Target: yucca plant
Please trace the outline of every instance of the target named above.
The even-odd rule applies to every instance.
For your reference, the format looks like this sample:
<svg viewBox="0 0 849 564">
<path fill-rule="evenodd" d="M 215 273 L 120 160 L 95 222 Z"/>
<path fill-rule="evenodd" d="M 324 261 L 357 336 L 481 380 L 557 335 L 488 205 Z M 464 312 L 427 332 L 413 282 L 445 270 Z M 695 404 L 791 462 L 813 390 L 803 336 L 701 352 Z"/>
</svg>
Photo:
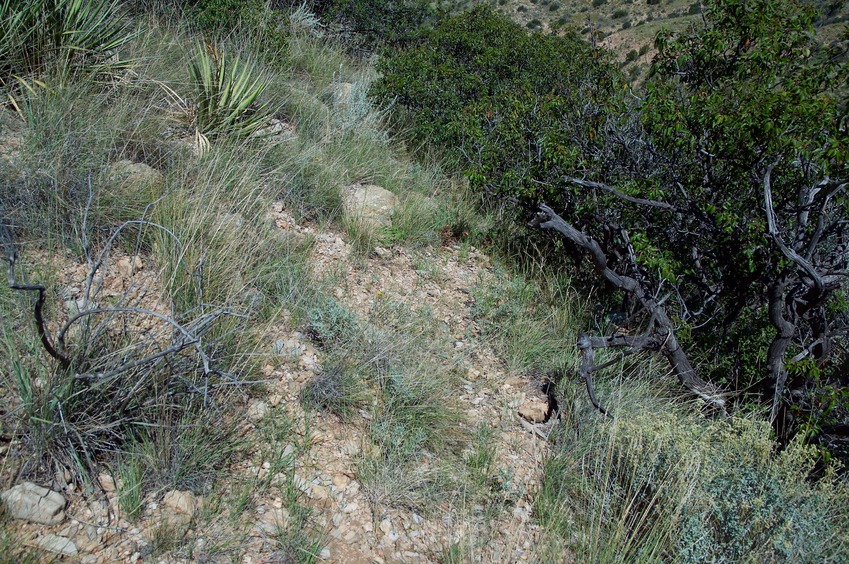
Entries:
<svg viewBox="0 0 849 564">
<path fill-rule="evenodd" d="M 256 102 L 269 85 L 268 79 L 264 77 L 254 61 L 234 55 L 229 55 L 216 46 L 208 44 L 199 47 L 190 64 L 190 70 L 194 95 L 195 124 L 199 133 L 205 136 L 214 136 L 227 134 L 246 135 L 254 131 L 262 125 L 271 113 L 267 105 L 257 106 Z"/>
<path fill-rule="evenodd" d="M 57 61 L 62 77 L 80 68 L 86 68 L 113 72 L 127 64 L 113 59 L 114 52 L 129 41 L 133 35 L 123 14 L 119 0 L 0 0 L 0 81 L 7 82 L 10 78 L 39 75 L 49 61 Z"/>
</svg>

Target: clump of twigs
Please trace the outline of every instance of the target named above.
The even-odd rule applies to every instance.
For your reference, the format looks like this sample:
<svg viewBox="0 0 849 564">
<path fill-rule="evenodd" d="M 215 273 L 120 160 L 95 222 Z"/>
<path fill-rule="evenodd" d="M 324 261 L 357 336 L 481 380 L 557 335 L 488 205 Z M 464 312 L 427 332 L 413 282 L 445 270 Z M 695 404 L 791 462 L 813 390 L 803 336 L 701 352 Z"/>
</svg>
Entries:
<svg viewBox="0 0 849 564">
<path fill-rule="evenodd" d="M 185 421 L 188 415 L 203 410 L 218 410 L 220 392 L 241 384 L 238 375 L 230 371 L 234 362 L 230 344 L 233 334 L 241 329 L 247 317 L 229 308 L 199 304 L 188 311 L 176 312 L 159 302 L 154 307 L 144 303 L 145 292 L 132 284 L 117 296 L 107 296 L 104 290 L 105 271 L 117 242 L 127 233 L 136 232 L 134 253 L 140 253 L 144 234 L 152 229 L 163 233 L 180 252 L 181 242 L 170 230 L 145 218 L 151 205 L 140 219 L 123 223 L 117 227 L 99 250 L 94 251 L 87 236 L 87 217 L 91 202 L 91 186 L 89 181 L 89 200 L 83 218 L 81 242 L 87 266 L 81 297 L 74 301 L 65 321 L 51 334 L 44 307 L 51 293 L 42 283 L 29 283 L 11 228 L 4 225 L 0 234 L 8 269 L 8 288 L 20 293 L 36 293 L 31 312 L 38 343 L 31 339 L 32 331 L 26 328 L 28 314 L 19 309 L 13 319 L 0 319 L 9 361 L 2 371 L 9 377 L 4 384 L 16 391 L 16 406 L 2 417 L 15 419 L 16 440 L 25 459 L 20 473 L 38 475 L 64 466 L 92 471 L 103 457 L 120 451 L 128 443 L 152 429 Z"/>
</svg>

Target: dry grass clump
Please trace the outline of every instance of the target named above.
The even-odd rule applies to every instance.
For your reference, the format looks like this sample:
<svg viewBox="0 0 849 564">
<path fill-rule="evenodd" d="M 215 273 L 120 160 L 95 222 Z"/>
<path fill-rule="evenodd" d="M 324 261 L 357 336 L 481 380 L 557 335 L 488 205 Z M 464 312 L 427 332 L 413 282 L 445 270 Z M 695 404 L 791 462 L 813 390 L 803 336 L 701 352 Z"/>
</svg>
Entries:
<svg viewBox="0 0 849 564">
<path fill-rule="evenodd" d="M 645 561 L 838 561 L 849 555 L 849 514 L 844 509 L 849 498 L 849 485 L 830 467 L 814 478 L 818 463 L 817 451 L 796 441 L 777 452 L 768 423 L 742 414 L 725 419 L 705 419 L 686 404 L 678 406 L 656 395 L 644 382 L 631 380 L 619 383 L 610 393 L 615 396 L 615 421 L 590 413 L 571 419 L 579 427 L 563 430 L 554 456 L 547 463 L 545 480 L 535 503 L 538 519 L 550 535 L 553 546 L 566 546 L 582 561 L 604 562 Z"/>
</svg>

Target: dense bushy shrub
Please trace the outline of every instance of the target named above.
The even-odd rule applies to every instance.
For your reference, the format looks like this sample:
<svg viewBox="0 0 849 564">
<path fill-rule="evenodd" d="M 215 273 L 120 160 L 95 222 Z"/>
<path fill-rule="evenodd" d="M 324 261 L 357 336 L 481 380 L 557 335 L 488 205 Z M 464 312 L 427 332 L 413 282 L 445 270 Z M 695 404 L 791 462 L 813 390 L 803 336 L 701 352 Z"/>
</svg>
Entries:
<svg viewBox="0 0 849 564">
<path fill-rule="evenodd" d="M 537 219 L 569 240 L 570 246 L 588 254 L 604 283 L 633 297 L 635 319 L 648 350 L 662 351 L 686 387 L 721 404 L 713 387 L 697 379 L 684 348 L 711 360 L 714 383 L 760 391 L 773 405 L 772 418 L 782 424 L 787 381 L 805 397 L 796 413 L 823 423 L 841 413 L 840 403 L 806 397 L 813 390 L 835 390 L 841 398 L 840 370 L 846 354 L 847 252 L 849 203 L 845 188 L 849 164 L 846 122 L 845 44 L 821 48 L 813 38 L 814 14 L 792 2 L 716 0 L 708 6 L 705 26 L 658 37 L 654 71 L 643 94 L 632 97 L 625 82 L 605 61 L 606 55 L 574 36 L 528 38 L 519 27 L 484 7 L 452 19 L 427 36 L 426 42 L 381 61 L 383 76 L 373 91 L 382 101 L 395 100 L 416 115 L 415 134 L 449 150 L 477 189 L 515 199 L 531 207 L 546 203 Z"/>
<path fill-rule="evenodd" d="M 502 126 L 506 135 L 498 146 L 490 146 L 486 151 L 508 152 L 525 124 L 519 124 L 522 115 L 532 119 L 556 107 L 561 108 L 583 96 L 592 96 L 595 89 L 604 90 L 609 94 L 613 83 L 605 78 L 611 70 L 609 66 L 595 58 L 591 48 L 573 32 L 562 36 L 528 36 L 521 27 L 484 5 L 468 13 L 450 19 L 428 34 L 419 45 L 381 60 L 377 66 L 382 75 L 372 88 L 371 95 L 383 103 L 394 101 L 415 113 L 414 133 L 420 139 L 445 148 L 458 159 L 462 158 L 463 145 L 470 136 L 482 135 L 485 127 Z M 583 85 L 591 85 L 589 90 L 583 90 Z"/>
<path fill-rule="evenodd" d="M 445 13 L 441 2 L 432 3 L 426 0 L 333 0 L 318 11 L 323 17 L 339 21 L 349 29 L 357 34 L 359 40 L 364 40 L 369 47 L 387 43 L 398 44 L 412 40 L 421 30 L 429 28 L 439 21 Z"/>
<path fill-rule="evenodd" d="M 198 0 L 190 5 L 188 11 L 190 16 L 202 29 L 209 30 L 224 31 L 233 29 L 245 20 L 250 18 L 250 14 L 261 9 L 262 4 L 261 0 Z"/>
<path fill-rule="evenodd" d="M 579 434 L 564 437 L 555 456 L 548 462 L 544 484 L 535 509 L 546 528 L 572 539 L 577 559 L 584 561 L 766 562 L 837 561 L 849 558 L 849 514 L 844 510 L 849 499 L 847 484 L 830 472 L 815 485 L 808 480 L 818 458 L 815 451 L 796 442 L 780 453 L 774 452 L 768 423 L 738 417 L 708 424 L 686 414 L 647 412 L 642 408 L 614 422 L 597 420 Z"/>
</svg>

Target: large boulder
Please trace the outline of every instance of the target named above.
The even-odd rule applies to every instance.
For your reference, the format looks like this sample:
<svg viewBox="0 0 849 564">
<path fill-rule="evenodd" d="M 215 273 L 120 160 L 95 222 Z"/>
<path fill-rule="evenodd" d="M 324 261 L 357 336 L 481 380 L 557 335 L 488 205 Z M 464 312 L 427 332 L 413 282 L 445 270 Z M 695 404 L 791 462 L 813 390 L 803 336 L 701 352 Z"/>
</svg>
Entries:
<svg viewBox="0 0 849 564">
<path fill-rule="evenodd" d="M 365 184 L 355 184 L 345 189 L 344 200 L 344 208 L 347 216 L 368 226 L 377 229 L 385 228 L 391 226 L 394 211 L 398 204 L 398 198 L 391 192 L 377 185 Z"/>
<path fill-rule="evenodd" d="M 22 519 L 41 524 L 52 525 L 60 523 L 65 519 L 65 512 L 66 500 L 61 494 L 29 482 L 24 482 L 13 487 L 0 495 L 9 513 L 13 518 Z"/>
</svg>

